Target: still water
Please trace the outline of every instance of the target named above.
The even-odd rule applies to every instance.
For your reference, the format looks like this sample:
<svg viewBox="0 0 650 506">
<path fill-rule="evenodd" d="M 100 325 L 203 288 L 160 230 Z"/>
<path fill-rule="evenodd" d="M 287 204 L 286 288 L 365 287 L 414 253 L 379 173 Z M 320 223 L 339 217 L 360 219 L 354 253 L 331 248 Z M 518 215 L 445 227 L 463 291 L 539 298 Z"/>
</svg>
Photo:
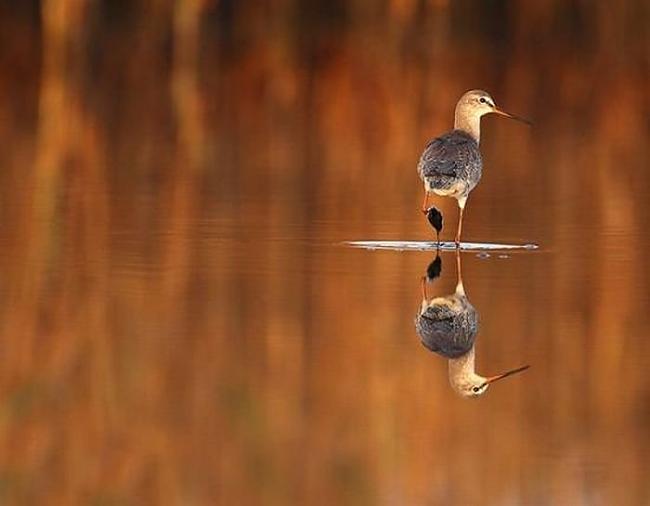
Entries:
<svg viewBox="0 0 650 506">
<path fill-rule="evenodd" d="M 230 2 L 177 2 L 178 11 L 154 6 L 131 25 L 109 8 L 56 9 L 48 2 L 42 13 L 4 14 L 5 31 L 0 163 L 0 502 L 4 504 L 192 504 L 509 505 L 650 504 L 650 375 L 648 234 L 649 203 L 647 53 L 623 17 L 609 25 L 601 9 L 582 45 L 554 35 L 550 6 L 532 12 L 514 7 L 507 23 L 471 34 L 469 23 L 460 42 L 447 28 L 458 28 L 459 18 L 439 1 L 421 12 L 395 1 L 388 19 L 359 8 L 357 23 L 339 27 L 333 13 L 323 30 L 283 33 L 283 1 L 264 20 Z M 538 245 L 538 249 L 461 251 L 465 322 L 423 344 L 416 322 L 422 312 L 422 278 L 428 274 L 427 297 L 439 304 L 457 291 L 456 253 L 443 250 L 435 267 L 436 248 L 369 249 L 349 246 L 348 241 L 433 241 L 434 233 L 418 209 L 423 195 L 415 164 L 427 140 L 451 127 L 453 106 L 463 91 L 485 87 L 503 108 L 536 120 L 533 128 L 490 117 L 482 122 L 483 179 L 468 201 L 463 240 L 479 243 Z M 494 383 L 477 398 L 462 397 L 450 383 L 449 358 L 439 348 L 450 332 L 462 341 L 451 361 L 471 351 L 476 372 L 489 377 L 527 364 L 531 368 Z M 457 208 L 450 199 L 431 199 L 445 214 L 444 240 L 453 238 Z M 512 46 L 496 36 L 507 24 Z"/>
</svg>

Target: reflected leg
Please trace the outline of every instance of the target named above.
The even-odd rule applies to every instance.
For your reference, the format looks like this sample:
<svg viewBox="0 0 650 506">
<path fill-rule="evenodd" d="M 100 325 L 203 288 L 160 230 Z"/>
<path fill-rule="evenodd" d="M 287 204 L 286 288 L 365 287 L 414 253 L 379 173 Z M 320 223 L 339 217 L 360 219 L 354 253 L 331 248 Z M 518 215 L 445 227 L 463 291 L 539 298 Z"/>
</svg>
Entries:
<svg viewBox="0 0 650 506">
<path fill-rule="evenodd" d="M 423 301 L 425 303 L 428 299 L 426 286 L 427 280 L 426 276 L 422 276 L 421 281 L 421 293 Z"/>
<path fill-rule="evenodd" d="M 421 281 L 421 297 L 422 295 L 421 307 L 420 312 L 422 313 L 427 310 L 428 304 L 428 299 L 426 285 L 427 284 L 427 280 L 426 276 L 422 276 Z"/>
<path fill-rule="evenodd" d="M 457 279 L 456 294 L 461 295 L 465 295 L 465 293 L 462 275 L 462 271 L 461 254 L 459 249 L 456 249 L 456 257 Z"/>
</svg>

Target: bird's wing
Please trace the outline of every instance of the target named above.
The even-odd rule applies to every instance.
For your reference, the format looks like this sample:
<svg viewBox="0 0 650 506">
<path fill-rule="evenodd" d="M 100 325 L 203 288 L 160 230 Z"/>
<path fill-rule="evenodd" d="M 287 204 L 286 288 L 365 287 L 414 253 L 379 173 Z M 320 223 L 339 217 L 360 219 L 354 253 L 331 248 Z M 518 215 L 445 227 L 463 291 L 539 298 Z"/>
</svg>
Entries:
<svg viewBox="0 0 650 506">
<path fill-rule="evenodd" d="M 477 313 L 471 304 L 465 312 L 458 313 L 445 304 L 427 306 L 425 311 L 417 314 L 415 321 L 416 331 L 425 347 L 431 351 L 449 358 L 456 358 L 468 352 L 473 345 L 478 331 Z"/>
<path fill-rule="evenodd" d="M 458 178 L 471 164 L 480 163 L 480 157 L 477 144 L 470 136 L 457 131 L 453 131 L 440 137 L 433 139 L 426 147 L 420 159 L 418 166 L 418 172 L 422 178 Z"/>
</svg>

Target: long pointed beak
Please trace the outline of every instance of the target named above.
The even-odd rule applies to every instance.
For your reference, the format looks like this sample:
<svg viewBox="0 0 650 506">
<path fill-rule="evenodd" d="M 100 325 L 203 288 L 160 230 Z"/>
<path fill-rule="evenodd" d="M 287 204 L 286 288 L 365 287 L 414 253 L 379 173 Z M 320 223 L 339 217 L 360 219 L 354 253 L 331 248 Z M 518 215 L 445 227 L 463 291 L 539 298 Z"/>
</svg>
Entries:
<svg viewBox="0 0 650 506">
<path fill-rule="evenodd" d="M 530 367 L 529 365 L 525 365 L 525 366 L 514 369 L 498 375 L 486 378 L 485 382 L 486 384 L 490 384 L 506 377 L 516 374 L 525 370 L 529 368 Z"/>
<path fill-rule="evenodd" d="M 499 115 L 512 119 L 522 122 L 531 126 L 534 124 L 532 122 L 526 119 L 512 114 L 502 110 L 496 106 L 495 106 L 493 110 L 493 112 Z"/>
</svg>

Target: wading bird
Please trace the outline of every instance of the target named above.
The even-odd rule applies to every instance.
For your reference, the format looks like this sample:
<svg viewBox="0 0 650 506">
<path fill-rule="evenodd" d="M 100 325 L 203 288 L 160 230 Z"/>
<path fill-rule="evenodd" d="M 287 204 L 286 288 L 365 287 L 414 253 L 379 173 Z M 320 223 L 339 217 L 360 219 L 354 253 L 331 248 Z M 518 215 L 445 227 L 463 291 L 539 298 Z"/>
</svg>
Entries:
<svg viewBox="0 0 650 506">
<path fill-rule="evenodd" d="M 429 271 L 441 272 L 441 260 L 438 255 L 427 270 L 427 276 L 422 277 L 422 300 L 420 309 L 415 320 L 415 327 L 423 345 L 431 351 L 448 359 L 449 379 L 452 388 L 463 397 L 477 397 L 484 393 L 490 385 L 496 381 L 525 370 L 530 366 L 523 366 L 495 376 L 483 377 L 475 373 L 475 341 L 478 330 L 478 313 L 467 297 L 463 286 L 460 261 L 460 256 L 457 249 L 457 286 L 453 294 L 429 300 L 426 291 L 427 278 L 436 278 Z"/>
<path fill-rule="evenodd" d="M 516 116 L 499 109 L 490 95 L 483 90 L 473 90 L 465 93 L 458 102 L 455 109 L 454 129 L 429 142 L 420 158 L 417 169 L 424 184 L 425 193 L 422 209 L 423 214 L 428 214 L 427 201 L 429 193 L 456 198 L 459 206 L 459 219 L 455 241 L 457 248 L 460 244 L 464 210 L 469 193 L 476 187 L 482 175 L 482 161 L 479 148 L 480 134 L 480 120 L 483 115 L 493 113 L 530 124 L 528 120 Z"/>
</svg>

